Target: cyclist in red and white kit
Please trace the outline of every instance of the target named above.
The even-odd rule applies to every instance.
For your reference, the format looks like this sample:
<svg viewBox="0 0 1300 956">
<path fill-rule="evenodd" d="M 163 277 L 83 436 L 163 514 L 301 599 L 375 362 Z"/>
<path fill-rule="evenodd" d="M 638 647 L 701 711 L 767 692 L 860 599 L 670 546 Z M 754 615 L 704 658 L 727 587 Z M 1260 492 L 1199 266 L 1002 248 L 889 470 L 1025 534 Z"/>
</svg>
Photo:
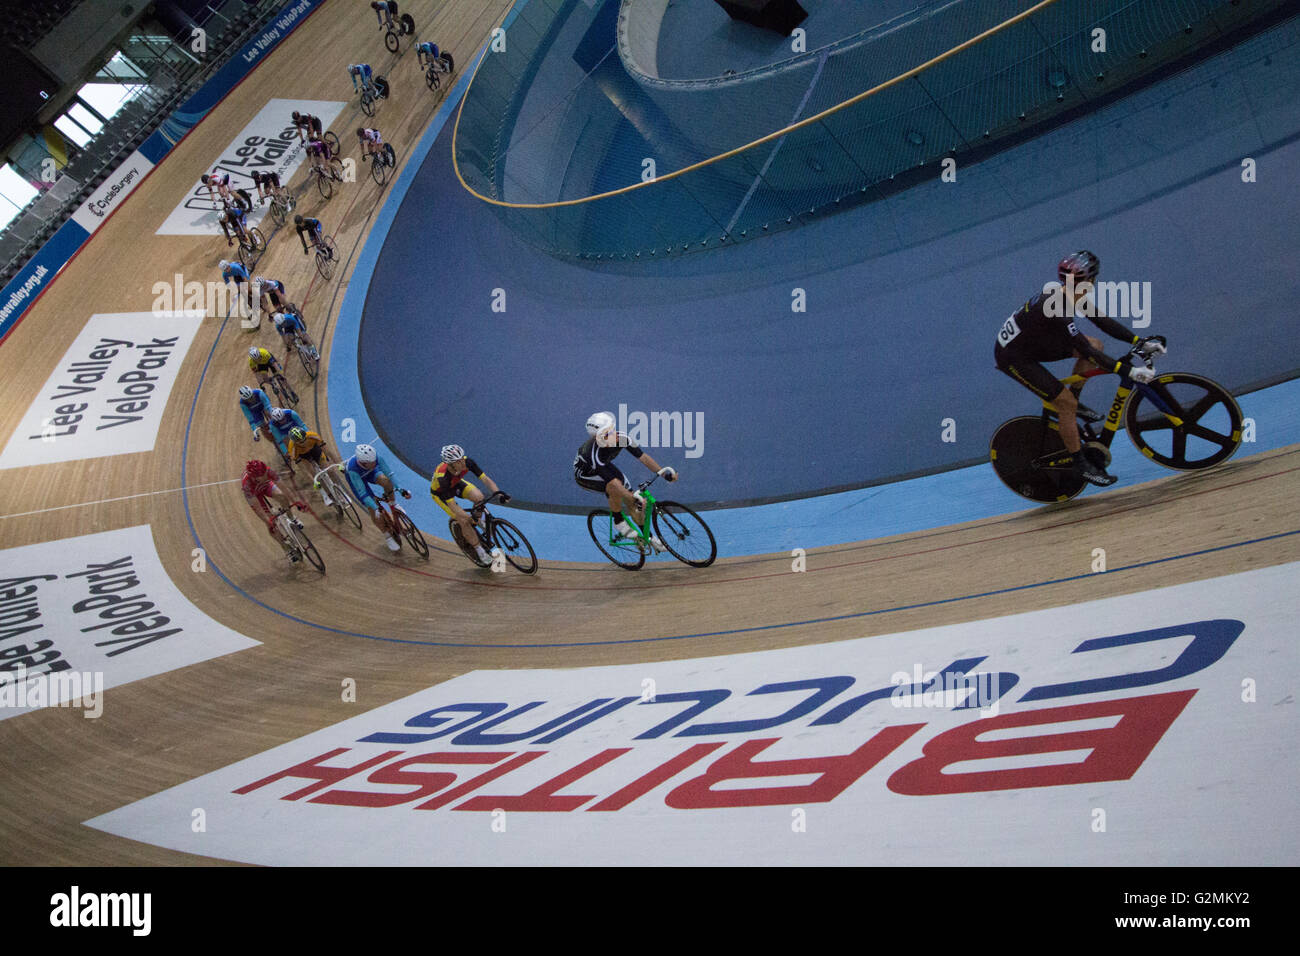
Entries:
<svg viewBox="0 0 1300 956">
<path fill-rule="evenodd" d="M 247 504 L 255 513 L 266 520 L 269 534 L 278 540 L 275 524 L 268 498 L 274 498 L 285 512 L 290 512 L 294 506 L 303 511 L 308 507 L 304 501 L 295 501 L 277 484 L 278 474 L 261 460 L 250 460 L 246 464 L 241 483 L 241 487 Z M 295 518 L 291 518 L 296 527 L 301 528 L 301 523 Z"/>
</svg>

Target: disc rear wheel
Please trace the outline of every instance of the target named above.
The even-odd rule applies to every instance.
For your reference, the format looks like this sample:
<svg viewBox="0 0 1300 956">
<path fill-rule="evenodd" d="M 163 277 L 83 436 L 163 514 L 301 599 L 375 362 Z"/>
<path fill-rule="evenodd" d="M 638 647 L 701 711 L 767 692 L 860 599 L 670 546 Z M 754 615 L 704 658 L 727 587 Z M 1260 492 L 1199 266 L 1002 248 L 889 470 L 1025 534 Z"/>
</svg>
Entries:
<svg viewBox="0 0 1300 956">
<path fill-rule="evenodd" d="M 1067 469 L 1044 469 L 1033 465 L 1036 460 L 1048 455 L 1067 454 L 1057 429 L 1045 425 L 1041 417 L 1022 416 L 1003 423 L 996 431 L 990 443 L 990 459 L 996 474 L 1012 491 L 1030 500 L 1048 502 L 1068 500 L 1082 491 L 1086 481 L 1076 473 Z"/>
</svg>

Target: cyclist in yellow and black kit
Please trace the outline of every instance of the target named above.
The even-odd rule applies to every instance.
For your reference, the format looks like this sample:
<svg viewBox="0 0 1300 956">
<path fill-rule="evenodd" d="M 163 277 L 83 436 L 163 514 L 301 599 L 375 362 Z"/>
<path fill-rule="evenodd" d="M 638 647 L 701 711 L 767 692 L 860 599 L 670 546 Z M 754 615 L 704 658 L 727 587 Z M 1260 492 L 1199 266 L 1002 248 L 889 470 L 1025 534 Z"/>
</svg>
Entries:
<svg viewBox="0 0 1300 956">
<path fill-rule="evenodd" d="M 277 373 L 282 372 L 282 367 L 269 350 L 259 347 L 250 347 L 248 354 L 248 362 L 250 370 L 254 373 L 260 383 L 264 377 Z"/>
<path fill-rule="evenodd" d="M 465 541 L 474 547 L 481 561 L 488 563 L 492 558 L 485 550 L 469 514 L 454 500 L 460 496 L 476 505 L 486 500 L 484 494 L 464 477 L 472 473 L 481 478 L 492 494 L 499 494 L 499 500 L 504 504 L 510 500 L 510 496 L 504 493 L 474 460 L 468 457 L 461 446 L 452 444 L 444 447 L 441 452 L 442 464 L 435 469 L 430 486 L 431 497 L 459 526 Z"/>
<path fill-rule="evenodd" d="M 287 452 L 291 461 L 297 463 L 305 460 L 312 463 L 318 472 L 332 464 L 336 464 L 337 460 L 329 453 L 325 440 L 315 431 L 301 427 L 295 427 L 290 430 Z M 331 507 L 333 503 L 327 491 L 320 487 L 319 482 L 314 482 L 312 487 L 321 490 L 325 507 Z"/>
</svg>

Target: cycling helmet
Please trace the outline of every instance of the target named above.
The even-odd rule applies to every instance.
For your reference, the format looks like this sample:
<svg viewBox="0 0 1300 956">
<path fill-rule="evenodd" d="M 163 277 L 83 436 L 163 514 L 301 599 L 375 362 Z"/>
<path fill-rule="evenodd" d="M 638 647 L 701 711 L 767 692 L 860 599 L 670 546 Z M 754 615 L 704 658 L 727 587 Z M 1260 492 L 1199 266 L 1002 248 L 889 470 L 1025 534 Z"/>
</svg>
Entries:
<svg viewBox="0 0 1300 956">
<path fill-rule="evenodd" d="M 222 223 L 229 223 L 229 213 L 226 211 L 222 211 L 219 216 L 219 221 Z"/>
<path fill-rule="evenodd" d="M 295 123 L 300 122 L 302 118 L 300 112 L 296 110 L 292 112 L 292 118 Z"/>
<path fill-rule="evenodd" d="M 249 358 L 256 359 L 260 358 L 261 352 L 260 347 L 249 347 Z"/>
<path fill-rule="evenodd" d="M 210 175 L 205 173 L 201 175 L 201 183 L 205 185 L 209 184 L 210 180 Z"/>
<path fill-rule="evenodd" d="M 363 466 L 368 467 L 375 464 L 377 460 L 377 454 L 374 448 L 367 444 L 356 445 L 355 457 L 358 463 Z"/>
<path fill-rule="evenodd" d="M 300 443 L 306 439 L 306 430 L 300 427 L 294 427 L 290 432 L 290 439 L 295 442 Z"/>
<path fill-rule="evenodd" d="M 466 457 L 466 455 L 462 447 L 456 444 L 450 444 L 441 448 L 441 457 L 444 462 L 448 463 L 452 463 Z"/>
<path fill-rule="evenodd" d="M 281 423 L 287 419 L 289 414 L 287 410 L 279 407 L 276 407 L 271 410 L 270 415 L 271 419 L 278 424 Z"/>
<path fill-rule="evenodd" d="M 1058 265 L 1058 275 L 1062 283 L 1067 282 L 1067 275 L 1073 274 L 1077 281 L 1083 281 L 1092 282 L 1098 277 L 1100 265 L 1099 258 L 1093 253 L 1085 249 L 1063 258 Z"/>
<path fill-rule="evenodd" d="M 253 398 L 254 390 L 250 385 L 240 386 L 239 393 L 242 400 L 247 400 Z"/>
<path fill-rule="evenodd" d="M 268 468 L 266 464 L 260 460 L 249 460 L 246 464 L 246 473 L 255 477 L 263 475 L 267 472 Z"/>
<path fill-rule="evenodd" d="M 613 415 L 608 412 L 598 412 L 591 415 L 585 424 L 589 435 L 595 436 L 600 431 L 615 425 L 615 420 Z"/>
<path fill-rule="evenodd" d="M 300 214 L 296 214 L 294 220 L 296 225 L 301 226 L 303 223 L 303 216 Z"/>
<path fill-rule="evenodd" d="M 277 311 L 272 314 L 271 318 L 274 324 L 278 326 L 284 321 L 285 317 L 284 313 L 280 311 Z"/>
<path fill-rule="evenodd" d="M 364 138 L 365 134 L 365 128 L 357 128 L 356 132 L 359 138 Z"/>
<path fill-rule="evenodd" d="M 223 259 L 219 261 L 219 269 L 224 271 L 230 266 L 230 262 Z"/>
</svg>

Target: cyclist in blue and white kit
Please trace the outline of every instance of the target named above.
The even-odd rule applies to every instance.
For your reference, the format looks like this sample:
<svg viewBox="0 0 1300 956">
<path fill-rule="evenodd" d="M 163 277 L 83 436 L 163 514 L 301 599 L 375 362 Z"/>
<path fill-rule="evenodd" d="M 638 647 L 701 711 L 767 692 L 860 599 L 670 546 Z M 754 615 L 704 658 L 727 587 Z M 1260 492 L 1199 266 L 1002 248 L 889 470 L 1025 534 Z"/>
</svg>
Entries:
<svg viewBox="0 0 1300 956">
<path fill-rule="evenodd" d="M 368 90 L 374 92 L 372 80 L 372 69 L 370 64 L 350 64 L 348 70 L 354 86 L 354 92 L 359 93 Z"/>
<path fill-rule="evenodd" d="M 276 407 L 269 410 L 269 427 L 273 438 L 284 454 L 288 456 L 288 447 L 290 432 L 295 428 L 307 429 L 305 423 L 295 410 Z"/>
<path fill-rule="evenodd" d="M 384 491 L 382 497 L 385 502 L 393 502 L 395 493 L 399 493 L 405 498 L 410 499 L 410 492 L 397 487 L 388 464 L 378 457 L 376 450 L 371 445 L 363 444 L 356 447 L 355 454 L 338 467 L 347 479 L 353 495 L 370 513 L 371 519 L 386 537 L 386 543 L 390 551 L 400 551 L 395 528 L 390 527 L 386 514 L 381 513 L 371 485 L 379 485 Z"/>
<path fill-rule="evenodd" d="M 270 437 L 270 418 L 272 407 L 268 397 L 262 389 L 244 385 L 239 390 L 239 402 L 241 410 L 252 429 L 253 441 L 259 441 L 263 433 Z"/>
<path fill-rule="evenodd" d="M 250 312 L 254 307 L 254 296 L 248 270 L 240 263 L 235 261 L 221 260 L 218 265 L 223 279 L 223 283 L 228 284 L 233 281 L 236 287 L 236 295 L 242 293 L 244 283 L 249 283 L 249 306 Z"/>
<path fill-rule="evenodd" d="M 297 312 L 286 307 L 283 311 L 277 311 L 271 317 L 277 332 L 281 337 L 286 349 L 285 356 L 285 364 L 289 362 L 294 348 L 295 334 L 311 349 L 314 357 L 319 358 L 315 345 L 308 333 L 302 316 Z"/>
</svg>

